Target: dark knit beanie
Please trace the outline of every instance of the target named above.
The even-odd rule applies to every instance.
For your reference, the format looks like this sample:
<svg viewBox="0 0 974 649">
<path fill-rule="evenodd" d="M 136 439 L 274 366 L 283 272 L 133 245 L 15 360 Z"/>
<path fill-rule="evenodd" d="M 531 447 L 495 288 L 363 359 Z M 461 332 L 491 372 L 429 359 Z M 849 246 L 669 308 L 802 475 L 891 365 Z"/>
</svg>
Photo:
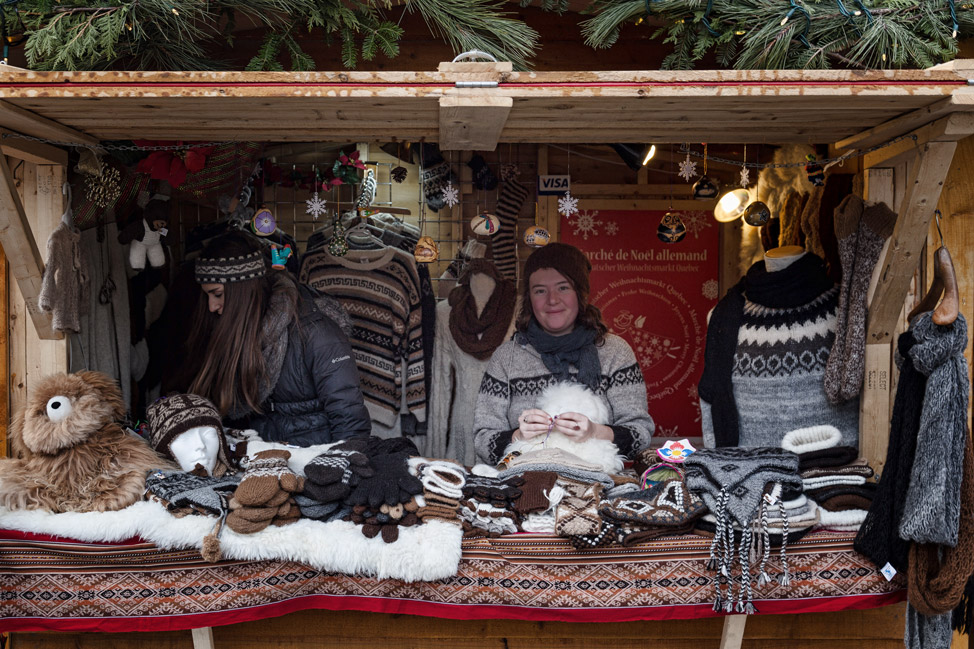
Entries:
<svg viewBox="0 0 974 649">
<path fill-rule="evenodd" d="M 589 274 L 592 268 L 590 261 L 579 249 L 569 244 L 554 242 L 533 251 L 525 262 L 523 281 L 528 282 L 535 271 L 545 268 L 554 269 L 566 277 L 571 281 L 578 292 L 588 296 L 590 291 Z"/>
<path fill-rule="evenodd" d="M 203 284 L 212 283 L 228 283 L 262 278 L 267 274 L 267 265 L 261 250 L 255 250 L 245 254 L 233 256 L 207 258 L 200 256 L 195 263 L 195 275 L 197 283 Z"/>
<path fill-rule="evenodd" d="M 150 431 L 150 443 L 156 451 L 166 457 L 173 458 L 169 443 L 178 435 L 194 428 L 208 426 L 215 427 L 219 434 L 220 446 L 218 454 L 219 459 L 228 466 L 232 466 L 230 455 L 219 413 L 214 405 L 204 397 L 192 394 L 177 394 L 161 398 L 147 408 L 147 418 Z"/>
</svg>

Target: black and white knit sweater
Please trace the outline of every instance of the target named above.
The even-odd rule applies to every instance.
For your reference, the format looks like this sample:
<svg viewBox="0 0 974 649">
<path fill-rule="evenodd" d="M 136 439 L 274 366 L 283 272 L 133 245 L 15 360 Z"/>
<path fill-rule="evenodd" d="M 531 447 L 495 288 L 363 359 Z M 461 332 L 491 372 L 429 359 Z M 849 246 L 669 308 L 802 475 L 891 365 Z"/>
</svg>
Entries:
<svg viewBox="0 0 974 649">
<path fill-rule="evenodd" d="M 819 425 L 833 425 L 842 433 L 842 445 L 858 446 L 858 402 L 851 401 L 835 406 L 828 401 L 824 389 L 824 371 L 834 338 L 838 303 L 838 287 L 833 287 L 806 304 L 792 308 L 770 308 L 745 298 L 731 375 L 731 385 L 739 419 L 739 447 L 778 447 L 784 434 L 792 430 Z M 702 423 L 705 446 L 721 445 L 715 436 L 710 403 L 701 399 Z"/>
<path fill-rule="evenodd" d="M 353 326 L 350 339 L 361 379 L 361 389 L 372 420 L 390 428 L 396 424 L 404 394 L 407 409 L 420 422 L 426 422 L 426 396 L 422 322 L 421 290 L 415 262 L 411 255 L 395 248 L 389 247 L 378 251 L 370 250 L 350 251 L 345 257 L 334 257 L 325 247 L 308 253 L 301 263 L 300 282 L 338 299 L 348 312 Z"/>
<path fill-rule="evenodd" d="M 481 383 L 474 419 L 476 453 L 480 460 L 496 465 L 518 426 L 518 418 L 525 409 L 534 408 L 541 392 L 556 380 L 533 347 L 510 340 L 502 344 L 492 355 Z M 647 397 L 644 379 L 632 349 L 621 337 L 609 333 L 603 345 L 597 348 L 601 370 L 601 380 L 597 391 L 608 403 L 610 410 L 610 426 L 615 434 L 615 442 L 621 454 L 631 457 L 637 452 L 649 446 L 655 425 L 647 409 Z"/>
</svg>

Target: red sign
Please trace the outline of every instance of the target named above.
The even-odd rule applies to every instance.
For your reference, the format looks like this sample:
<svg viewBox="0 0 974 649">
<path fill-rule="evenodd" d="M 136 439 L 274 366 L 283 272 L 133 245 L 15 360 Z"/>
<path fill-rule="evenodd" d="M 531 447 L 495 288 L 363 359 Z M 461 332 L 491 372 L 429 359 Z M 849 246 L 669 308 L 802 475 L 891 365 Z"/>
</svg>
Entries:
<svg viewBox="0 0 974 649">
<path fill-rule="evenodd" d="M 656 234 L 665 211 L 611 211 L 583 210 L 569 217 L 562 217 L 560 239 L 581 249 L 592 263 L 590 301 L 601 309 L 605 321 L 613 332 L 626 340 L 635 352 L 645 378 L 650 413 L 656 424 L 656 437 L 695 437 L 701 435 L 700 414 L 697 387 L 703 368 L 707 315 L 716 303 L 718 295 L 718 225 L 709 211 L 679 211 L 679 215 L 687 234 L 676 243 L 664 243 Z M 674 239 L 672 227 L 663 233 Z"/>
</svg>

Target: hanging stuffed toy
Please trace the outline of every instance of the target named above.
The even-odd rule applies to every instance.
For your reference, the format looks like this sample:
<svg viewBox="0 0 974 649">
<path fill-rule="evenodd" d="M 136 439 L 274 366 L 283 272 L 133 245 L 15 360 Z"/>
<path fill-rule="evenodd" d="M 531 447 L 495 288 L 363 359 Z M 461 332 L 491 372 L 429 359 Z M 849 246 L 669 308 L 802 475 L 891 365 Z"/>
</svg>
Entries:
<svg viewBox="0 0 974 649">
<path fill-rule="evenodd" d="M 166 241 L 167 229 L 169 218 L 169 206 L 168 201 L 157 198 L 149 201 L 143 209 L 141 217 L 134 220 L 118 234 L 118 241 L 122 244 L 130 243 L 129 254 L 130 266 L 135 270 L 143 270 L 146 265 L 146 258 L 152 267 L 160 267 L 165 265 L 165 254 L 163 247 Z"/>
<path fill-rule="evenodd" d="M 57 513 L 120 510 L 140 500 L 144 492 L 146 472 L 153 469 L 177 469 L 176 465 L 160 457 L 147 443 L 124 431 L 116 422 L 126 415 L 119 383 L 101 372 L 84 371 L 78 373 L 48 375 L 38 382 L 24 407 L 15 417 L 10 428 L 11 441 L 14 458 L 0 460 L 0 506 L 10 509 L 42 509 Z"/>
</svg>

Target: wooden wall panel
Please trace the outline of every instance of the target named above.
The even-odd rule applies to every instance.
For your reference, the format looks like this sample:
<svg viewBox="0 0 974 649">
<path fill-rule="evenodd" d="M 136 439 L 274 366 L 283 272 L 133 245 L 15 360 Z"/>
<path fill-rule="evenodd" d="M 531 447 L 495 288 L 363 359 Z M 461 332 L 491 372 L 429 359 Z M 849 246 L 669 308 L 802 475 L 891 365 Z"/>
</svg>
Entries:
<svg viewBox="0 0 974 649">
<path fill-rule="evenodd" d="M 463 621 L 402 615 L 355 612 L 305 611 L 270 620 L 213 628 L 216 649 L 292 649 L 341 647 L 345 649 L 543 649 L 669 649 L 697 649 L 717 646 L 721 633 L 723 618 L 602 624 L 497 620 Z M 833 649 L 901 649 L 905 604 L 877 609 L 794 615 L 753 616 L 746 621 L 743 649 Z M 93 634 L 15 634 L 11 649 L 191 649 L 191 631 L 157 633 Z"/>
</svg>

